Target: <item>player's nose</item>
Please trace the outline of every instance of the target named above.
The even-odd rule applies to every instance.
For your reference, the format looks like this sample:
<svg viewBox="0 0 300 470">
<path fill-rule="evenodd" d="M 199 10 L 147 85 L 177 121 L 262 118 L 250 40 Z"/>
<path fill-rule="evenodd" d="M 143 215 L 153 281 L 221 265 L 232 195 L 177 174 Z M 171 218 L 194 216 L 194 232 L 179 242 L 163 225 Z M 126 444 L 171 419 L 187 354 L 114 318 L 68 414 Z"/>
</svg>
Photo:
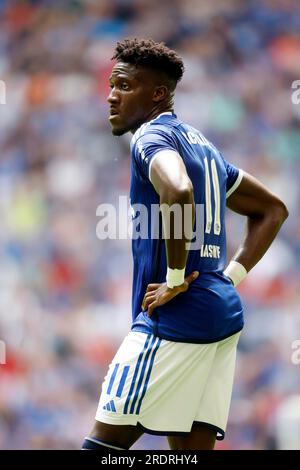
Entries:
<svg viewBox="0 0 300 470">
<path fill-rule="evenodd" d="M 118 102 L 118 97 L 116 93 L 115 93 L 113 89 L 112 88 L 107 98 L 108 103 L 110 104 L 114 104 Z"/>
</svg>

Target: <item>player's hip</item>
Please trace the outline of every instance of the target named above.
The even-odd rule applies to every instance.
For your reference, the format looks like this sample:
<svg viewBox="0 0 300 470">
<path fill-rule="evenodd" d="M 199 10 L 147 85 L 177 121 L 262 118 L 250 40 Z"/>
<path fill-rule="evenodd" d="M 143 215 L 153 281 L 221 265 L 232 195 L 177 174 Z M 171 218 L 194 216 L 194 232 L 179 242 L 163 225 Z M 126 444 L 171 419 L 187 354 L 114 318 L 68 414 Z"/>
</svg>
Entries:
<svg viewBox="0 0 300 470">
<path fill-rule="evenodd" d="M 202 416 L 199 412 L 200 398 L 208 400 L 211 394 L 206 385 L 213 381 L 213 377 L 220 374 L 220 367 L 219 362 L 226 356 L 226 364 L 222 364 L 222 373 L 231 375 L 234 368 L 236 346 L 239 338 L 239 333 L 218 343 L 206 344 L 198 344 L 171 342 L 149 334 L 130 332 L 123 342 L 110 366 L 102 387 L 102 392 L 97 412 L 96 419 L 113 424 L 142 424 L 145 428 L 159 432 L 189 432 L 194 420 L 203 421 Z M 229 385 L 229 392 L 225 394 L 223 389 L 219 391 L 215 390 L 221 396 L 212 399 L 210 404 L 211 416 L 207 421 L 219 428 L 224 429 L 226 425 L 231 389 Z M 220 402 L 221 397 L 227 397 L 222 410 L 215 411 L 214 402 Z"/>
<path fill-rule="evenodd" d="M 193 309 L 189 306 L 179 309 L 172 306 L 170 301 L 170 306 L 165 305 L 154 310 L 151 320 L 148 316 L 147 311 L 140 313 L 133 322 L 131 330 L 135 332 L 142 332 L 148 334 L 152 334 L 168 341 L 175 342 L 202 344 L 214 343 L 222 340 L 242 330 L 244 325 L 243 310 L 235 312 L 227 312 L 215 310 L 204 309 L 199 311 L 198 308 Z"/>
</svg>

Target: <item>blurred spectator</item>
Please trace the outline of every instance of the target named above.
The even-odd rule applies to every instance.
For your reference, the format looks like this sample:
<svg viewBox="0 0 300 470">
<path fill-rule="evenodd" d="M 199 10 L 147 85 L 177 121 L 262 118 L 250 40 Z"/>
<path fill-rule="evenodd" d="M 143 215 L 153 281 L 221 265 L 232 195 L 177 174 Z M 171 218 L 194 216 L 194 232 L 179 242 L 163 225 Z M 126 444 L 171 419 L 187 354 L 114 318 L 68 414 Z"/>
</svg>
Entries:
<svg viewBox="0 0 300 470">
<path fill-rule="evenodd" d="M 226 439 L 217 447 L 229 449 L 256 449 L 295 448 L 293 435 L 284 432 L 291 415 L 296 419 L 295 428 L 299 429 L 299 415 L 293 415 L 297 402 L 289 397 L 300 393 L 300 373 L 291 360 L 293 340 L 299 339 L 300 223 L 299 185 L 300 155 L 300 105 L 292 105 L 290 84 L 300 77 L 300 5 L 296 0 L 216 0 L 212 2 L 193 0 L 177 1 L 137 0 L 0 1 L 0 77 L 7 86 L 7 105 L 0 105 L 0 339 L 6 342 L 7 363 L 0 366 L 0 448 L 5 449 L 78 449 L 94 418 L 102 380 L 110 360 L 130 325 L 131 277 L 130 240 L 99 240 L 96 236 L 96 208 L 101 203 L 117 203 L 119 195 L 128 195 L 130 172 L 128 136 L 118 139 L 112 137 L 107 119 L 108 78 L 111 68 L 110 58 L 117 40 L 126 36 L 146 36 L 165 41 L 183 55 L 187 70 L 177 94 L 176 114 L 199 128 L 220 147 L 227 159 L 258 177 L 279 195 L 288 205 L 291 215 L 270 251 L 240 288 L 246 309 L 246 326 L 242 336 L 230 419 Z M 229 257 L 234 251 L 242 235 L 242 220 L 230 212 L 227 225 Z M 168 448 L 164 439 L 145 435 L 134 448 Z"/>
</svg>

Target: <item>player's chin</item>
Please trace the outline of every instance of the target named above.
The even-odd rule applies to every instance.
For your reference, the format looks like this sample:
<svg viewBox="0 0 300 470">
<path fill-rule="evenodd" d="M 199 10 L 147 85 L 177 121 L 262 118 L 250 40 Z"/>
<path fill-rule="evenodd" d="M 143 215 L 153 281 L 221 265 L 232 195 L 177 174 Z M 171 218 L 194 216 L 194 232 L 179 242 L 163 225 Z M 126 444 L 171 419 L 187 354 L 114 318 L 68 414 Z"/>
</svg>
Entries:
<svg viewBox="0 0 300 470">
<path fill-rule="evenodd" d="M 130 131 L 130 127 L 129 123 L 123 120 L 120 115 L 116 114 L 118 115 L 113 115 L 109 117 L 110 125 L 111 125 L 112 133 L 115 136 L 120 136 Z"/>
<path fill-rule="evenodd" d="M 115 136 L 120 136 L 126 133 L 127 131 L 128 133 L 128 130 L 123 128 L 112 127 L 112 134 Z"/>
<path fill-rule="evenodd" d="M 124 134 L 124 127 L 125 127 L 121 121 L 120 116 L 117 114 L 113 115 L 110 115 L 109 117 L 109 121 L 111 126 L 112 132 L 113 135 L 118 136 Z"/>
<path fill-rule="evenodd" d="M 112 130 L 112 134 L 116 136 L 120 136 L 126 133 L 129 129 L 120 123 L 116 123 L 110 122 Z"/>
</svg>

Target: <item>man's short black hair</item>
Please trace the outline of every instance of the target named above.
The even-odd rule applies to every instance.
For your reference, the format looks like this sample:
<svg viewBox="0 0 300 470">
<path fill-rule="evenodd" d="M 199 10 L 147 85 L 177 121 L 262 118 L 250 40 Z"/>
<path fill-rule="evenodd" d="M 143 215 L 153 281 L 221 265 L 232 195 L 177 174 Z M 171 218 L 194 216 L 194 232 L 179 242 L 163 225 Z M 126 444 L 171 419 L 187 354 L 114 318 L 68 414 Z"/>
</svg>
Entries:
<svg viewBox="0 0 300 470">
<path fill-rule="evenodd" d="M 163 43 L 158 43 L 150 39 L 139 39 L 135 38 L 133 39 L 125 39 L 121 42 L 118 42 L 114 52 L 113 59 L 138 66 L 147 67 L 164 72 L 173 83 L 175 89 L 176 84 L 181 80 L 184 72 L 184 65 L 180 56 L 174 51 L 170 49 Z"/>
</svg>

